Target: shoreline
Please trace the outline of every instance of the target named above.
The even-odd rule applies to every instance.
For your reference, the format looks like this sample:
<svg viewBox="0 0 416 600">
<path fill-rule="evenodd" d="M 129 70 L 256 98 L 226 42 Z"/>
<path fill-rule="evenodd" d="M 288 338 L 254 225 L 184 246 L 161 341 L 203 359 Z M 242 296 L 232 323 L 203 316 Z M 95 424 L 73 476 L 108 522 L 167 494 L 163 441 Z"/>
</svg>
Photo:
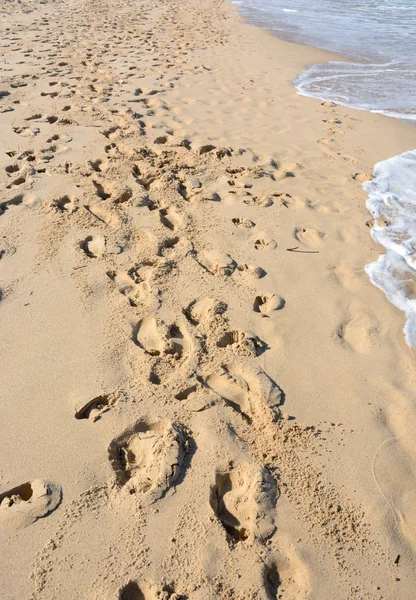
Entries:
<svg viewBox="0 0 416 600">
<path fill-rule="evenodd" d="M 327 57 L 318 56 L 316 61 L 306 63 L 301 71 L 293 78 L 293 82 L 302 75 L 307 74 L 311 67 L 332 62 L 353 64 L 366 66 L 366 62 L 360 63 L 360 61 L 346 55 L 338 54 L 333 51 L 320 48 L 311 44 L 302 43 L 302 41 L 297 41 L 286 39 L 279 35 L 279 29 L 275 32 L 259 22 L 256 23 L 255 11 L 251 20 L 249 15 L 244 15 L 244 8 L 240 11 L 240 5 L 236 4 L 229 0 L 230 5 L 235 9 L 238 16 L 244 23 L 265 31 L 281 41 L 307 48 L 311 48 L 319 53 L 323 53 Z M 382 110 L 363 108 L 351 104 L 347 104 L 330 97 L 320 97 L 307 92 L 304 92 L 294 85 L 300 95 L 317 99 L 323 101 L 335 101 L 339 105 L 351 109 L 373 113 L 395 118 L 408 125 L 416 126 L 416 116 L 413 114 L 409 116 L 405 115 L 399 116 Z"/>
<path fill-rule="evenodd" d="M 348 58 L 319 48 L 285 40 L 264 27 L 250 23 L 239 11 L 237 6 L 228 0 L 226 4 L 229 10 L 240 23 L 243 28 L 247 27 L 260 41 L 262 36 L 269 39 L 270 45 L 275 45 L 277 55 L 283 54 L 286 58 L 290 57 L 289 79 L 288 83 L 298 96 L 320 103 L 333 101 L 331 98 L 327 100 L 301 93 L 292 82 L 312 65 L 326 63 L 331 61 L 344 62 L 351 62 Z M 398 122 L 396 134 L 405 138 L 396 145 L 392 139 L 394 149 L 394 155 L 389 156 L 384 154 L 374 160 L 374 164 L 393 156 L 416 148 L 416 135 L 413 130 L 414 125 L 391 115 L 350 106 L 335 102 L 340 107 L 348 111 L 355 112 L 381 118 L 380 125 L 386 124 L 390 131 L 395 127 L 395 123 Z M 390 124 L 384 119 L 393 120 Z"/>
<path fill-rule="evenodd" d="M 0 402 L 5 425 L 0 440 L 0 544 L 10 550 L 0 557 L 0 583 L 8 600 L 139 600 L 270 600 L 281 596 L 286 600 L 414 600 L 413 574 L 416 564 L 416 530 L 412 500 L 416 486 L 416 452 L 412 432 L 416 426 L 414 354 L 403 337 L 404 317 L 371 282 L 363 269 L 384 251 L 370 237 L 371 218 L 362 186 L 377 162 L 416 147 L 416 128 L 391 117 L 326 103 L 298 94 L 291 82 L 306 65 L 335 58 L 327 52 L 281 40 L 268 31 L 246 23 L 234 5 L 210 0 L 119 2 L 116 8 L 110 0 L 28 1 L 17 9 L 12 3 L 2 9 L 0 147 L 0 241 L 3 392 Z"/>
<path fill-rule="evenodd" d="M 382 228 L 378 230 L 371 227 L 371 235 L 375 242 L 380 244 L 382 248 L 380 258 L 364 267 L 372 283 L 384 293 L 390 302 L 401 310 L 406 318 L 403 333 L 410 348 L 414 348 L 414 344 L 409 341 L 408 329 L 412 320 L 412 314 L 411 304 L 405 293 L 401 280 L 412 276 L 412 270 L 406 272 L 402 264 L 399 269 L 397 262 L 407 255 L 406 244 L 411 246 L 411 234 L 402 223 L 397 222 L 395 226 L 399 228 L 400 234 L 394 230 L 390 235 L 384 236 Z M 330 53 L 313 46 L 308 46 L 285 40 L 266 28 L 252 22 L 238 10 L 238 6 L 230 2 L 231 6 L 236 9 L 237 18 L 241 19 L 243 23 L 261 30 L 282 42 L 300 46 L 299 52 L 304 53 L 303 48 L 311 48 L 318 51 L 318 62 L 309 63 L 290 83 L 298 95 L 318 100 L 321 104 L 327 103 L 371 114 L 377 114 L 383 117 L 389 117 L 407 126 L 414 127 L 416 123 L 381 111 L 365 109 L 334 101 L 331 97 L 321 98 L 301 91 L 294 82 L 313 65 L 335 61 L 352 62 L 348 58 Z M 386 219 L 393 222 L 404 218 L 411 219 L 411 207 L 408 208 L 409 214 L 405 215 L 401 211 L 399 219 L 390 205 L 388 192 L 401 194 L 403 200 L 410 192 L 406 189 L 403 181 L 400 187 L 392 171 L 389 178 L 393 177 L 393 189 L 389 190 L 384 179 L 382 186 L 386 204 L 382 200 L 376 201 L 369 193 L 366 206 L 373 201 L 373 211 L 377 212 L 381 220 Z M 416 149 L 412 148 L 376 162 L 369 174 L 374 174 L 376 168 L 388 161 L 400 164 L 400 159 L 410 152 L 416 153 Z M 385 255 L 392 251 L 391 248 L 395 246 L 397 235 L 401 235 L 404 240 L 401 250 L 395 249 L 389 262 Z M 384 277 L 389 281 L 383 285 L 383 269 L 378 265 L 383 261 L 383 257 L 391 267 L 385 267 Z M 391 273 L 394 268 L 393 264 L 396 264 L 396 268 L 399 273 L 397 283 Z M 377 195 L 378 186 L 373 186 L 373 193 Z M 385 242 L 377 242 L 377 236 Z M 378 276 L 370 277 L 372 272 Z M 411 290 L 409 298 L 413 297 Z M 368 192 L 364 184 L 364 191 Z M 407 225 L 411 228 L 411 222 Z M 411 289 L 411 282 L 408 289 Z M 321 56 L 322 51 L 325 56 Z"/>
</svg>

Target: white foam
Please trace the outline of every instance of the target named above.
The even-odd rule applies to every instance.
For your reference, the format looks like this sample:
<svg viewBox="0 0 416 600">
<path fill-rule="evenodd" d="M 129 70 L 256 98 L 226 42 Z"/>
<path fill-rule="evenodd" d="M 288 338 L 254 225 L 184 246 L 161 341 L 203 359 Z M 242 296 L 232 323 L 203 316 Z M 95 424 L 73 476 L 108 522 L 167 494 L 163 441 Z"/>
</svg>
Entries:
<svg viewBox="0 0 416 600">
<path fill-rule="evenodd" d="M 376 221 L 370 232 L 374 240 L 385 247 L 387 252 L 379 257 L 377 261 L 366 266 L 366 271 L 374 285 L 383 290 L 390 302 L 407 314 L 404 330 L 406 341 L 410 347 L 416 347 L 416 149 L 379 163 L 374 167 L 374 180 L 363 184 L 364 189 L 368 192 L 369 196 L 366 206 Z"/>
<path fill-rule="evenodd" d="M 409 88 L 408 83 L 413 80 L 416 75 L 416 66 L 399 62 L 395 60 L 384 63 L 359 63 L 344 61 L 331 61 L 321 64 L 313 64 L 295 78 L 294 83 L 300 95 L 318 98 L 324 101 L 332 101 L 350 107 L 371 112 L 378 113 L 412 122 L 416 122 L 416 99 L 415 88 Z"/>
</svg>

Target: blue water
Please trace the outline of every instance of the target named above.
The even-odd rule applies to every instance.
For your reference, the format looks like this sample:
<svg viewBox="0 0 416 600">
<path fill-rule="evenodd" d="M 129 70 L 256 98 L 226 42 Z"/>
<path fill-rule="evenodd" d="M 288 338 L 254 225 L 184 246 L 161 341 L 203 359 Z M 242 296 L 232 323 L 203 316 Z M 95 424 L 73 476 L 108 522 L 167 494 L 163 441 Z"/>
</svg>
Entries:
<svg viewBox="0 0 416 600">
<path fill-rule="evenodd" d="M 240 11 L 251 23 L 265 27 L 282 39 L 316 47 L 346 57 L 347 61 L 333 61 L 320 65 L 312 65 L 293 82 L 301 93 L 326 100 L 332 100 L 345 105 L 386 114 L 411 121 L 416 121 L 416 0 L 236 0 Z"/>
</svg>

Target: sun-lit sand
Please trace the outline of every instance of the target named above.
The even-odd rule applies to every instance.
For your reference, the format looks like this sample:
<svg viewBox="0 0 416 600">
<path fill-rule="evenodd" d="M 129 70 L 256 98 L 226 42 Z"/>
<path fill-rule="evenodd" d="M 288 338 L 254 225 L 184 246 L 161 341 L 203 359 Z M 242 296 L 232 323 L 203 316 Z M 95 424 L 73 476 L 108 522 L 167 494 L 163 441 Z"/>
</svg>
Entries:
<svg viewBox="0 0 416 600">
<path fill-rule="evenodd" d="M 306 64 L 329 59 L 326 53 L 277 40 L 266 32 L 243 23 L 232 5 L 209 0 L 118 0 L 29 0 L 1 2 L 0 169 L 0 338 L 1 360 L 0 510 L 0 596 L 6 600 L 272 600 L 414 600 L 416 556 L 416 428 L 414 355 L 403 338 L 404 317 L 369 280 L 363 268 L 383 251 L 370 238 L 371 219 L 362 187 L 376 162 L 416 147 L 416 129 L 393 119 L 301 97 L 289 83 Z"/>
</svg>

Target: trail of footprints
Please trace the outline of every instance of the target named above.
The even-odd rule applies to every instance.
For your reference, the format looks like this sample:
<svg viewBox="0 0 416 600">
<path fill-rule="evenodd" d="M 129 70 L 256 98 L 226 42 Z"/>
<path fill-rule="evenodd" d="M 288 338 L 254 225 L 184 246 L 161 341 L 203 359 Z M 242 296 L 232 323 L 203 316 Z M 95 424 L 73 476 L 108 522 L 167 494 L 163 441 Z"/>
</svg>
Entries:
<svg viewBox="0 0 416 600">
<path fill-rule="evenodd" d="M 257 288 L 268 273 L 260 264 L 246 264 L 203 241 L 197 230 L 224 200 L 235 202 L 236 214 L 229 225 L 237 231 L 242 245 L 251 244 L 259 255 L 278 249 L 278 243 L 252 219 L 239 214 L 239 207 L 260 211 L 292 203 L 292 198 L 278 189 L 282 171 L 272 160 L 262 166 L 249 151 L 220 148 L 208 143 L 195 148 L 192 140 L 176 138 L 174 134 L 151 129 L 152 118 L 167 107 L 166 93 L 186 71 L 186 54 L 193 45 L 177 36 L 171 48 L 160 49 L 150 31 L 124 38 L 128 26 L 121 17 L 107 18 L 105 4 L 93 1 L 89 10 L 99 12 L 105 31 L 114 34 L 114 44 L 87 37 L 92 47 L 77 48 L 76 40 L 88 35 L 88 17 L 67 34 L 43 17 L 36 17 L 31 27 L 34 48 L 25 48 L 22 39 L 6 36 L 2 42 L 27 57 L 27 64 L 38 69 L 36 75 L 5 76 L 0 96 L 1 110 L 17 113 L 13 133 L 20 138 L 7 152 L 9 162 L 4 169 L 5 199 L 0 204 L 0 215 L 21 205 L 38 207 L 56 228 L 90 229 L 79 240 L 76 255 L 80 267 L 99 264 L 108 281 L 108 291 L 123 296 L 132 325 L 131 342 L 136 352 L 137 376 L 146 388 L 165 388 L 180 411 L 202 412 L 220 405 L 244 433 L 250 426 L 272 439 L 283 399 L 282 391 L 254 361 L 269 348 L 256 334 L 230 325 L 225 302 L 202 294 L 170 319 L 160 317 L 160 305 L 174 287 L 178 269 L 184 260 L 191 260 L 203 276 L 218 278 L 222 285 L 245 286 L 251 297 L 254 318 L 273 318 L 286 304 L 278 293 L 264 293 Z M 108 486 L 111 494 L 141 496 L 146 507 L 160 501 L 185 478 L 193 445 L 192 432 L 178 420 L 152 420 L 144 415 L 108 444 L 108 458 L 115 476 Z M 226 468 L 220 467 L 213 473 L 210 495 L 206 500 L 231 549 L 248 541 L 257 543 L 267 553 L 265 543 L 275 532 L 274 512 L 279 493 L 276 481 L 258 455 L 256 461 L 247 454 Z M 33 481 L 0 493 L 0 520 L 20 528 L 58 508 L 61 500 L 61 488 L 50 482 Z M 73 403 L 74 419 L 93 426 L 112 412 L 123 410 L 124 392 L 103 391 L 79 394 Z M 101 122 L 102 153 L 83 164 L 59 159 L 77 137 L 77 127 L 88 127 L 94 122 Z M 158 591 L 150 582 L 128 580 L 118 593 L 120 599 L 184 598 L 168 587 Z M 48 173 L 66 178 L 71 192 L 39 202 L 31 196 L 31 183 Z M 35 88 L 46 106 L 53 102 L 54 111 L 22 111 L 28 116 L 18 119 L 19 102 L 14 100 L 17 90 Z M 139 84 L 144 48 L 160 57 L 160 64 L 151 68 L 156 75 L 153 89 Z M 276 598 L 281 584 L 272 554 L 264 563 L 264 584 L 268 598 Z M 144 254 L 126 266 L 120 256 L 129 255 L 140 245 L 141 228 L 135 225 L 142 218 L 153 237 Z M 297 242 L 319 249 L 324 233 L 299 227 L 293 232 Z M 194 203 L 198 204 L 202 219 L 195 221 Z M 119 99 L 122 87 L 129 100 Z M 57 2 L 56 9 L 64 11 L 68 8 Z M 24 10 L 31 12 L 33 5 L 29 2 Z M 210 43 L 220 43 L 216 33 Z M 74 189 L 73 176 L 80 182 Z M 146 7 L 139 18 L 145 19 Z"/>
<path fill-rule="evenodd" d="M 168 278 L 172 263 L 182 260 L 189 254 L 212 275 L 228 277 L 235 273 L 256 278 L 266 275 L 260 266 L 239 265 L 230 257 L 198 249 L 189 237 L 192 218 L 186 211 L 186 203 L 196 197 L 198 201 L 216 202 L 222 199 L 217 191 L 203 199 L 204 185 L 193 173 L 214 165 L 216 169 L 225 156 L 228 160 L 235 153 L 230 149 L 222 151 L 209 144 L 193 152 L 189 144 L 160 151 L 144 147 L 137 151 L 122 145 L 123 129 L 115 125 L 103 131 L 103 138 L 114 140 L 102 150 L 107 157 L 89 161 L 86 172 L 88 183 L 87 201 L 82 200 L 82 189 L 77 198 L 70 194 L 54 198 L 50 203 L 50 210 L 66 219 L 83 219 L 86 211 L 103 226 L 79 241 L 79 248 L 88 260 L 106 260 L 109 254 L 117 253 L 112 226 L 117 230 L 118 214 L 114 209 L 119 205 L 136 206 L 138 201 L 158 217 L 160 226 L 170 232 L 160 242 L 154 259 L 140 262 L 123 272 L 116 269 L 107 270 L 106 274 L 119 293 L 126 297 L 132 309 L 136 309 L 144 296 L 151 294 L 158 277 Z M 204 343 L 239 357 L 257 356 L 268 348 L 254 333 L 230 329 L 224 316 L 225 304 L 203 297 L 191 303 L 173 323 L 166 323 L 154 313 L 140 318 L 132 331 L 132 341 L 137 347 L 141 374 L 152 385 L 167 385 L 173 379 L 190 383 L 175 391 L 176 401 L 194 405 L 192 397 L 199 391 L 215 393 L 216 399 L 250 422 L 261 408 L 259 398 L 254 398 L 257 380 L 234 364 L 218 365 L 218 371 L 204 378 L 198 371 L 204 360 L 200 332 L 196 331 L 200 323 L 216 322 L 214 339 Z M 114 471 L 115 489 L 122 493 L 145 495 L 150 503 L 160 500 L 179 480 L 186 465 L 191 435 L 179 422 L 150 422 L 141 418 L 137 423 L 114 439 L 108 446 L 108 458 Z M 226 473 L 219 472 L 214 476 L 211 494 L 207 501 L 232 544 L 250 537 L 265 541 L 274 531 L 273 510 L 277 497 L 277 485 L 268 472 L 247 462 Z M 1 493 L 1 516 L 11 521 L 15 512 L 24 515 L 25 524 L 55 509 L 60 503 L 60 490 L 55 484 L 32 482 Z M 80 395 L 74 403 L 74 419 L 96 423 L 119 404 L 121 394 L 104 392 L 90 398 Z M 9 189 L 25 184 L 28 171 L 22 165 L 22 161 L 47 164 L 53 161 L 54 146 L 36 153 L 33 149 L 12 157 L 17 161 L 6 168 Z M 151 598 L 153 592 L 141 583 L 129 582 L 120 591 L 120 598 Z M 127 186 L 121 190 L 111 179 L 111 169 L 116 166 L 123 172 L 130 172 L 136 191 Z M 234 226 L 249 230 L 256 226 L 251 220 L 235 217 Z M 34 114 L 26 120 L 56 124 L 60 119 Z M 25 201 L 23 196 L 1 204 L 2 211 Z M 280 404 L 280 390 L 269 380 L 266 384 L 277 391 L 275 403 Z M 26 136 L 36 130 L 24 127 L 15 132 Z M 168 139 L 159 137 L 154 140 L 155 145 L 164 145 Z M 61 134 L 52 134 L 50 141 L 56 143 Z M 238 167 L 239 178 L 247 168 Z M 256 244 L 266 246 L 269 242 L 259 240 Z M 166 196 L 173 198 L 171 204 L 166 204 Z M 47 152 L 51 153 L 46 160 L 42 156 Z M 263 372 L 258 377 L 268 378 Z"/>
</svg>

